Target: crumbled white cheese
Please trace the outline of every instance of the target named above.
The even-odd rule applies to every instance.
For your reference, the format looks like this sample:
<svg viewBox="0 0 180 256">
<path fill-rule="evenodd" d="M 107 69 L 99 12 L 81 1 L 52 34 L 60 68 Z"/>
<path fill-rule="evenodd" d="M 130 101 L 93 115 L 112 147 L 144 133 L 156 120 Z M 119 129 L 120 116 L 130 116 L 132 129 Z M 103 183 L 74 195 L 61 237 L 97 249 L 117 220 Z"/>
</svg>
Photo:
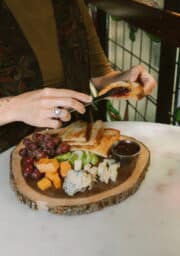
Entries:
<svg viewBox="0 0 180 256">
<path fill-rule="evenodd" d="M 84 191 L 87 188 L 91 189 L 92 187 L 92 181 L 93 183 L 92 175 L 87 173 L 87 172 L 78 171 L 74 170 L 70 170 L 72 171 L 69 171 L 67 176 L 64 181 L 63 186 L 64 191 L 70 196 L 72 196 L 78 192 Z"/>
<path fill-rule="evenodd" d="M 90 168 L 86 171 L 91 174 L 93 178 L 93 181 L 96 181 L 97 180 L 98 168 L 99 167 L 94 166 Z"/>
<path fill-rule="evenodd" d="M 118 170 L 120 166 L 120 163 L 116 163 L 112 164 L 109 168 L 111 175 L 110 177 L 111 181 L 115 182 L 117 178 L 118 174 Z"/>
<path fill-rule="evenodd" d="M 108 184 L 110 180 L 114 182 L 116 181 L 118 174 L 118 168 L 120 167 L 120 163 L 115 163 L 115 162 L 112 158 L 113 161 L 110 161 L 111 159 L 105 159 L 104 161 L 99 164 L 98 169 L 98 174 L 100 181 L 105 183 Z"/>
<path fill-rule="evenodd" d="M 103 182 L 107 184 L 109 183 L 110 178 L 111 174 L 108 168 L 106 168 L 103 172 L 99 178 L 101 182 Z"/>
<path fill-rule="evenodd" d="M 100 181 L 106 183 L 106 185 L 109 181 L 110 175 L 108 168 L 109 169 L 107 165 L 107 162 L 104 161 L 100 163 L 98 167 L 98 174 Z"/>
<path fill-rule="evenodd" d="M 91 164 L 86 164 L 84 167 L 85 172 L 86 171 L 89 171 L 91 168 Z"/>
<path fill-rule="evenodd" d="M 82 160 L 75 160 L 74 163 L 74 169 L 78 171 L 80 171 L 82 168 Z"/>
<path fill-rule="evenodd" d="M 116 162 L 115 159 L 110 159 L 106 158 L 108 159 L 104 159 L 104 162 L 108 164 L 109 167 L 110 165 L 115 163 Z"/>
<path fill-rule="evenodd" d="M 100 163 L 98 167 L 98 176 L 101 176 L 103 173 L 108 167 L 107 168 L 107 163 L 104 161 Z"/>
</svg>

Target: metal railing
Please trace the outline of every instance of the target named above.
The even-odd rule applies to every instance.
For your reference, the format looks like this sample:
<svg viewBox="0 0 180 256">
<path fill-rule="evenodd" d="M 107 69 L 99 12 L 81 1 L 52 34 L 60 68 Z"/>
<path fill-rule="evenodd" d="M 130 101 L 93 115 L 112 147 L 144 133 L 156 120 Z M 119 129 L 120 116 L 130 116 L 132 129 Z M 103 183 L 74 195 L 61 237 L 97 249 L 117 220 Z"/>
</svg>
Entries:
<svg viewBox="0 0 180 256">
<path fill-rule="evenodd" d="M 178 0 L 169 1 L 165 1 L 165 6 L 163 10 L 156 9 L 150 6 L 147 6 L 138 2 L 130 0 L 112 0 L 110 1 L 91 1 L 96 8 L 95 22 L 100 39 L 100 40 L 105 51 L 109 56 L 110 61 L 115 68 L 120 70 L 124 70 L 133 65 L 141 63 L 146 66 L 149 71 L 153 74 L 158 81 L 158 90 L 153 93 L 153 95 L 149 96 L 141 102 L 127 102 L 126 106 L 131 107 L 130 115 L 130 119 L 162 122 L 163 123 L 171 123 L 175 124 L 175 116 L 176 110 L 179 104 L 180 86 L 180 55 L 179 51 L 180 41 L 180 34 L 178 30 L 180 23 L 179 4 Z M 149 40 L 149 45 L 144 52 L 144 40 Z M 156 53 L 156 64 L 152 57 Z M 114 30 L 112 32 L 112 26 L 114 26 Z M 136 40 L 137 36 L 140 39 Z M 127 30 L 128 34 L 129 38 L 127 36 Z"/>
</svg>

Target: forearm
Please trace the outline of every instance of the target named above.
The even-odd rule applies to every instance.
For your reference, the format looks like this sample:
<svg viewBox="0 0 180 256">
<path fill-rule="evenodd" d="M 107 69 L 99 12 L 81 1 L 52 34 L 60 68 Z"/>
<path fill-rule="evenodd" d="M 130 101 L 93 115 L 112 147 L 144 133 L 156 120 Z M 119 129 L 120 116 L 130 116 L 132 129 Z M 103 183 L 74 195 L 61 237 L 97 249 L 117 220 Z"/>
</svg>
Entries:
<svg viewBox="0 0 180 256">
<path fill-rule="evenodd" d="M 14 110 L 13 112 L 13 107 L 15 103 L 14 102 L 14 98 L 16 97 L 5 97 L 0 99 L 0 126 L 16 121 L 15 119 Z"/>
<path fill-rule="evenodd" d="M 97 89 L 101 89 L 107 85 L 113 82 L 119 81 L 121 76 L 121 73 L 118 71 L 112 70 L 112 71 L 103 76 L 98 77 L 94 78 L 91 79 L 92 83 L 94 84 Z"/>
</svg>

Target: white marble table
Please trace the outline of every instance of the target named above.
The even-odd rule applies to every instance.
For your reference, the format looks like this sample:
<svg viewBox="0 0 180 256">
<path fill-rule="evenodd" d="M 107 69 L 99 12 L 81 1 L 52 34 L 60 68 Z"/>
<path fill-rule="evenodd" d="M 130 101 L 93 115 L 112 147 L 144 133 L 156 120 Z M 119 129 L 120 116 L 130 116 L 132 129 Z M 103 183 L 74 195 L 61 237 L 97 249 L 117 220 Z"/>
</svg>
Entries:
<svg viewBox="0 0 180 256">
<path fill-rule="evenodd" d="M 76 256 L 139 256 L 180 256 L 180 128 L 166 125 L 153 124 L 149 123 L 125 122 L 117 123 L 108 123 L 112 127 L 119 128 L 123 134 L 135 137 L 145 143 L 151 149 L 151 164 L 146 177 L 139 190 L 132 196 L 125 201 L 119 204 L 89 215 L 71 217 L 54 215 L 41 211 L 34 211 L 19 202 L 9 185 L 9 162 L 10 150 L 0 155 L 0 170 L 1 174 L 0 181 L 0 255 L 5 256 L 15 255 L 20 256 L 67 256 L 71 255 Z"/>
</svg>

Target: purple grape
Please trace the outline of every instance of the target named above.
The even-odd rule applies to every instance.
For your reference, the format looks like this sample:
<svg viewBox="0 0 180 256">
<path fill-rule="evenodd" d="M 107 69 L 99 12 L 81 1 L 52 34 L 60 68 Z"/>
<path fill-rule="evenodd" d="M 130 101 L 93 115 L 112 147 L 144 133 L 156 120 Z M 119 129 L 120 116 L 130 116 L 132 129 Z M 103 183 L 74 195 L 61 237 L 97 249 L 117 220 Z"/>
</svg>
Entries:
<svg viewBox="0 0 180 256">
<path fill-rule="evenodd" d="M 46 143 L 46 148 L 49 149 L 54 149 L 55 145 L 54 141 L 51 139 L 52 140 L 48 140 Z"/>
<path fill-rule="evenodd" d="M 70 145 L 64 142 L 65 143 L 62 143 L 60 144 L 62 152 L 62 153 L 66 153 L 70 151 Z"/>
<path fill-rule="evenodd" d="M 27 178 L 31 177 L 31 174 L 29 172 L 23 171 L 23 175 L 26 179 Z"/>
<path fill-rule="evenodd" d="M 23 141 L 23 143 L 27 148 L 28 146 L 32 141 L 28 138 L 24 138 Z"/>
<path fill-rule="evenodd" d="M 33 171 L 33 166 L 29 164 L 30 165 L 26 165 L 23 169 L 23 173 L 24 177 L 30 177 Z"/>
<path fill-rule="evenodd" d="M 34 163 L 34 161 L 33 157 L 28 157 L 25 159 L 25 163 L 28 167 L 29 163 L 30 165 Z"/>
<path fill-rule="evenodd" d="M 38 148 L 38 145 L 36 143 L 32 142 L 30 143 L 29 143 L 27 147 L 28 147 L 29 150 L 34 151 Z"/>
<path fill-rule="evenodd" d="M 34 134 L 33 135 L 33 140 L 37 142 L 42 142 L 44 140 L 44 136 L 46 135 L 40 133 L 36 133 Z"/>
<path fill-rule="evenodd" d="M 34 152 L 29 149 L 27 149 L 27 156 L 29 157 L 33 157 L 34 156 Z"/>
<path fill-rule="evenodd" d="M 44 137 L 44 141 L 45 143 L 52 139 L 52 135 L 48 134 L 45 134 Z"/>
<path fill-rule="evenodd" d="M 70 145 L 64 142 L 62 143 L 57 147 L 55 152 L 56 154 L 57 155 L 58 155 L 69 152 L 70 150 Z"/>
<path fill-rule="evenodd" d="M 34 168 L 33 172 L 31 174 L 31 178 L 35 180 L 38 180 L 44 176 L 44 174 L 40 173 L 38 169 L 36 168 Z"/>
<path fill-rule="evenodd" d="M 46 149 L 46 154 L 50 157 L 54 157 L 55 153 L 55 150 L 53 149 Z"/>
<path fill-rule="evenodd" d="M 19 151 L 19 155 L 22 157 L 26 157 L 28 153 L 27 149 L 25 148 L 21 148 Z"/>
<path fill-rule="evenodd" d="M 60 144 L 60 138 L 59 138 L 55 136 L 53 137 L 53 141 L 56 147 L 58 144 Z"/>
<path fill-rule="evenodd" d="M 58 155 L 62 154 L 62 149 L 60 145 L 56 148 L 55 154 L 56 152 L 56 155 Z"/>
<path fill-rule="evenodd" d="M 46 152 L 39 149 L 35 151 L 34 152 L 33 154 L 36 159 L 44 158 L 48 157 L 48 154 Z"/>
</svg>

